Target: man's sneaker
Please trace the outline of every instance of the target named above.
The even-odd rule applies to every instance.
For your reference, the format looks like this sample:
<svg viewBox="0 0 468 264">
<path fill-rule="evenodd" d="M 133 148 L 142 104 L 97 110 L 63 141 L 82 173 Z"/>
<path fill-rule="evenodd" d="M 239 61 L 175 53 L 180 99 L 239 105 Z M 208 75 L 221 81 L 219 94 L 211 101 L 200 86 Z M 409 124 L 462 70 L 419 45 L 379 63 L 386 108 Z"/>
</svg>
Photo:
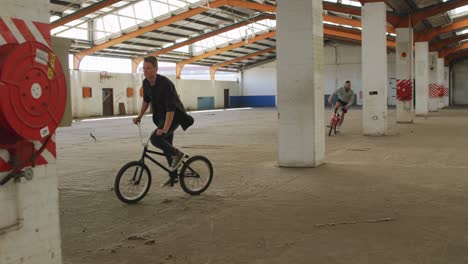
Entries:
<svg viewBox="0 0 468 264">
<path fill-rule="evenodd" d="M 161 184 L 161 187 L 173 187 L 173 185 L 178 183 L 178 179 L 176 178 L 172 179 L 170 176 L 169 178 L 165 183 Z"/>
<path fill-rule="evenodd" d="M 176 170 L 179 165 L 184 157 L 185 154 L 182 152 L 178 150 L 175 151 L 177 151 L 176 155 L 172 156 L 172 163 L 170 169 L 175 170 Z"/>
</svg>

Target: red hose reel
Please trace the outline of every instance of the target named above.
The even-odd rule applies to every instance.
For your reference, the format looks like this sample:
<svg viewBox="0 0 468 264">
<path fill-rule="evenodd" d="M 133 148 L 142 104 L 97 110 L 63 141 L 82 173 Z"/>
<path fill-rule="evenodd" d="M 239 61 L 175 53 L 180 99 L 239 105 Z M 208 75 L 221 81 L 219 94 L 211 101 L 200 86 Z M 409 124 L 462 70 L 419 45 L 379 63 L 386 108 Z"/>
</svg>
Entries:
<svg viewBox="0 0 468 264">
<path fill-rule="evenodd" d="M 445 87 L 443 85 L 439 85 L 438 88 L 438 97 L 444 97 L 445 95 Z"/>
<path fill-rule="evenodd" d="M 412 80 L 398 80 L 397 83 L 397 99 L 401 101 L 409 101 L 413 100 L 413 93 Z"/>
<path fill-rule="evenodd" d="M 21 44 L 7 44 L 0 47 L 0 148 L 7 149 L 12 157 L 15 170 L 21 169 L 34 163 L 34 157 L 40 155 L 45 146 L 59 125 L 64 113 L 67 95 L 65 78 L 63 70 L 56 56 L 51 49 L 41 43 L 35 42 L 25 42 Z M 34 148 L 33 140 L 43 143 L 42 148 Z"/>
</svg>

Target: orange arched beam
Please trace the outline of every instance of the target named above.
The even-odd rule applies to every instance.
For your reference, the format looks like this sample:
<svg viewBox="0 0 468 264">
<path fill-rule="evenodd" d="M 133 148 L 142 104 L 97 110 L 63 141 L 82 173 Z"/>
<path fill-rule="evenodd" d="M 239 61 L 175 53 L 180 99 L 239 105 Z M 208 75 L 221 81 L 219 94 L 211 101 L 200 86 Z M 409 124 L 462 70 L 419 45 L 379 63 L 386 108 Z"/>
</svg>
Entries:
<svg viewBox="0 0 468 264">
<path fill-rule="evenodd" d="M 253 53 L 249 54 L 245 56 L 237 58 L 227 61 L 217 64 L 211 66 L 210 69 L 210 74 L 211 80 L 214 80 L 216 71 L 223 67 L 251 58 L 262 55 L 263 54 L 275 51 L 276 49 L 276 47 L 272 47 Z"/>
<path fill-rule="evenodd" d="M 228 1 L 227 5 L 232 6 L 241 7 L 249 9 L 261 11 L 266 12 L 272 12 L 272 13 L 276 12 L 276 6 L 271 5 L 261 4 L 253 2 L 248 2 L 244 0 L 228 0 L 227 3 Z M 212 4 L 210 3 L 209 2 L 209 6 L 212 7 Z"/>
<path fill-rule="evenodd" d="M 51 29 L 53 29 L 75 20 L 76 20 L 94 12 L 104 8 L 121 1 L 122 0 L 103 0 L 96 3 L 86 7 L 78 10 L 72 13 L 52 22 L 51 23 Z"/>
<path fill-rule="evenodd" d="M 468 18 L 464 18 L 451 24 L 447 26 L 439 27 L 415 34 L 415 41 L 420 42 L 430 41 L 435 37 L 442 34 L 453 31 L 455 31 L 468 27 Z"/>
<path fill-rule="evenodd" d="M 430 52 L 434 52 L 442 50 L 444 47 L 457 42 L 468 39 L 468 32 L 467 34 L 459 35 L 436 42 L 435 43 L 430 45 Z"/>
<path fill-rule="evenodd" d="M 237 43 L 229 45 L 225 47 L 217 49 L 213 51 L 207 52 L 201 55 L 182 61 L 178 62 L 176 65 L 176 78 L 180 80 L 182 70 L 185 65 L 213 56 L 220 54 L 227 51 L 235 49 L 241 47 L 245 45 L 254 43 L 264 39 L 270 38 L 276 36 L 276 31 L 273 31 L 266 33 L 255 37 L 246 41 L 241 41 Z"/>
<path fill-rule="evenodd" d="M 327 22 L 339 24 L 352 26 L 355 27 L 362 27 L 362 23 L 360 20 L 345 18 L 334 16 L 327 15 L 323 15 L 323 20 Z M 388 26 L 387 28 L 387 32 L 396 34 L 395 28 Z"/>
<path fill-rule="evenodd" d="M 324 35 L 334 39 L 349 40 L 347 41 L 351 40 L 354 42 L 361 44 L 362 40 L 362 36 L 361 35 L 359 31 L 359 33 L 348 30 L 338 29 L 335 27 L 324 26 Z M 387 42 L 387 47 L 392 48 L 396 48 L 396 42 L 388 39 Z"/>
<path fill-rule="evenodd" d="M 429 6 L 421 10 L 406 16 L 387 15 L 387 21 L 391 24 L 396 28 L 399 27 L 403 28 L 404 27 L 415 26 L 419 23 L 428 18 L 432 16 L 452 10 L 463 6 L 468 5 L 468 0 L 452 0 L 452 1 L 435 5 Z M 358 8 L 343 7 L 339 5 L 335 4 L 324 4 L 324 10 L 328 10 L 332 11 L 339 12 L 361 16 L 360 9 L 358 13 Z M 365 3 L 380 2 L 386 2 L 383 0 L 361 0 L 359 1 L 363 6 Z"/>
<path fill-rule="evenodd" d="M 415 26 L 419 23 L 426 19 L 435 15 L 449 11 L 463 6 L 468 5 L 468 0 L 454 0 L 449 2 L 439 4 L 434 6 L 430 6 L 412 14 L 408 15 L 407 17 L 400 20 L 400 23 L 397 24 L 396 27 L 409 27 L 410 25 Z"/>
<path fill-rule="evenodd" d="M 360 16 L 362 15 L 361 10 L 361 8 L 357 7 L 348 6 L 326 2 L 323 2 L 323 9 L 329 11 L 338 12 L 346 14 L 352 14 L 350 15 Z M 400 17 L 395 15 L 391 15 L 387 14 L 387 21 L 394 26 L 398 24 L 400 21 Z M 376 2 L 383 2 L 383 0 L 378 0 L 380 1 L 373 1 Z"/>
<path fill-rule="evenodd" d="M 361 16 L 361 8 L 357 7 L 347 6 L 337 4 L 333 4 L 329 2 L 323 2 L 323 10 L 331 11 L 336 12 L 344 13 L 345 14 L 349 14 L 357 16 Z"/>
<path fill-rule="evenodd" d="M 468 50 L 466 50 L 456 53 L 454 53 L 450 55 L 445 57 L 445 66 L 446 66 L 450 65 L 453 61 L 454 60 L 463 57 L 468 56 Z"/>
<path fill-rule="evenodd" d="M 461 45 L 445 50 L 439 51 L 439 58 L 444 57 L 450 56 L 452 54 L 460 51 L 467 50 L 468 48 L 468 42 Z"/>
</svg>

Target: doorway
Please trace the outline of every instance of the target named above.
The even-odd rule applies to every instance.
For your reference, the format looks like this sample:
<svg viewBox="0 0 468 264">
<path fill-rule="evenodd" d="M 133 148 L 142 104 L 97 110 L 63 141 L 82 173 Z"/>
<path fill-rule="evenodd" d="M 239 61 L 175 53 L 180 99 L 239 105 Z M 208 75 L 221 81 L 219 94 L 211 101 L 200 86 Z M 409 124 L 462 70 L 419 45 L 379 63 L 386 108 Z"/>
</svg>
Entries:
<svg viewBox="0 0 468 264">
<path fill-rule="evenodd" d="M 102 89 L 103 107 L 103 116 L 113 116 L 114 114 L 113 93 L 113 89 L 111 88 L 104 88 Z"/>
<path fill-rule="evenodd" d="M 224 108 L 226 109 L 230 107 L 229 104 L 229 89 L 224 89 Z"/>
</svg>

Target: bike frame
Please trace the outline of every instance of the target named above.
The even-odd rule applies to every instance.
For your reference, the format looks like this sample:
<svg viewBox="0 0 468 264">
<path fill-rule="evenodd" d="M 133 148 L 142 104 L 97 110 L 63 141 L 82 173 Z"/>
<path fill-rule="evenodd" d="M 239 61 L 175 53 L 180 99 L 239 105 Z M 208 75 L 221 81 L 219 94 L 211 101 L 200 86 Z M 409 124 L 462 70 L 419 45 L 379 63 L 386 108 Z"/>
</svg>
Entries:
<svg viewBox="0 0 468 264">
<path fill-rule="evenodd" d="M 143 140 L 140 123 L 137 123 L 137 124 L 139 128 L 140 142 L 144 149 L 140 160 L 144 165 L 145 163 L 145 158 L 149 159 L 151 161 L 162 169 L 170 174 L 177 171 L 178 170 L 172 170 L 161 163 L 148 154 L 149 153 L 160 156 L 167 157 L 163 152 L 153 151 L 149 149 L 149 145 L 150 137 L 148 137 L 147 141 L 143 143 Z M 198 173 L 188 166 L 187 167 L 188 169 L 197 176 L 200 177 Z M 186 166 L 186 161 L 182 159 L 182 164 Z M 133 179 L 135 180 L 136 176 L 136 171 Z M 138 183 L 141 178 L 141 174 L 138 181 L 137 180 Z M 174 180 L 172 176 L 171 177 L 172 182 Z M 184 155 L 189 156 L 188 154 L 184 154 Z"/>
<path fill-rule="evenodd" d="M 337 112 L 339 112 L 338 108 L 335 107 L 333 119 L 333 125 L 335 129 L 341 119 L 341 115 Z"/>
<path fill-rule="evenodd" d="M 150 150 L 149 151 L 148 146 L 145 146 L 143 152 L 142 156 L 140 161 L 144 164 L 145 162 L 145 158 L 149 159 L 151 161 L 162 169 L 169 173 L 174 172 L 169 169 L 170 168 L 165 167 L 162 163 L 158 161 L 148 154 L 149 153 L 160 156 L 167 157 L 164 153 Z M 183 164 L 186 164 L 184 163 L 186 162 L 182 161 Z"/>
<path fill-rule="evenodd" d="M 341 120 L 341 116 L 342 115 L 338 114 L 338 109 L 335 109 L 335 113 L 333 115 L 333 126 L 336 127 L 340 121 Z"/>
<path fill-rule="evenodd" d="M 155 159 L 149 155 L 147 154 L 149 153 L 160 156 L 167 157 L 163 152 L 161 152 L 149 150 L 149 145 L 150 137 L 145 141 L 147 142 L 143 142 L 141 127 L 140 123 L 137 123 L 139 129 L 140 141 L 140 142 L 144 149 L 143 152 L 142 156 L 140 160 L 144 165 L 145 161 L 145 158 L 147 158 L 155 164 L 164 170 L 169 173 L 172 173 L 173 171 L 166 167 L 160 162 Z M 185 161 L 182 161 L 183 164 L 185 164 Z"/>
</svg>

